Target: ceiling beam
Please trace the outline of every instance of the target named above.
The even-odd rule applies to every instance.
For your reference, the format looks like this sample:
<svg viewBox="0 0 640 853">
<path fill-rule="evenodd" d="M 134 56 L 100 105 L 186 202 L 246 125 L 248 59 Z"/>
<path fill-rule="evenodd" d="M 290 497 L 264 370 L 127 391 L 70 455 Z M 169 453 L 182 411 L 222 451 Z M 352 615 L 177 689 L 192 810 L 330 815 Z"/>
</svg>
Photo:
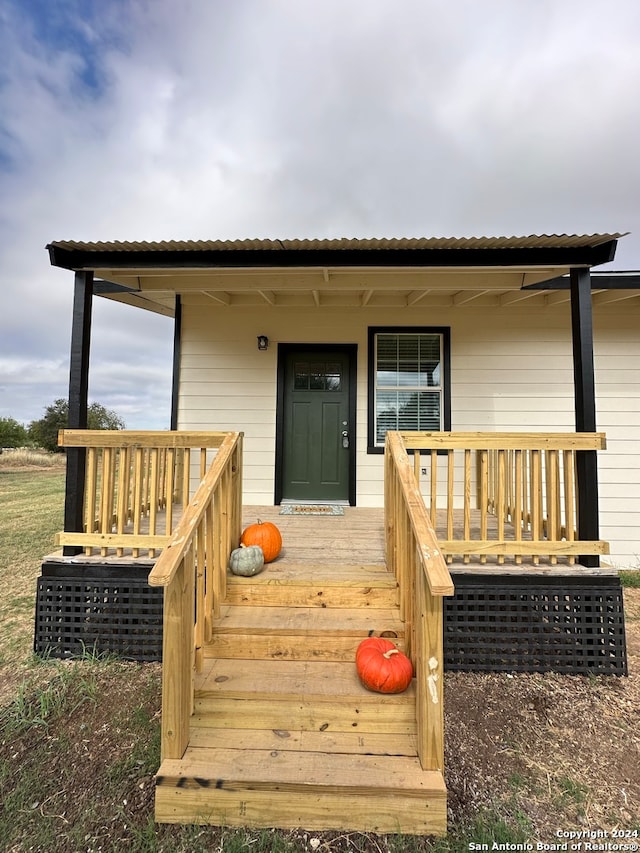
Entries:
<svg viewBox="0 0 640 853">
<path fill-rule="evenodd" d="M 213 300 L 213 301 L 226 306 L 228 306 L 232 303 L 231 294 L 221 291 L 213 293 L 213 292 L 203 290 L 201 293 Z"/>
<path fill-rule="evenodd" d="M 454 294 L 452 298 L 452 304 L 457 307 L 468 303 L 482 296 L 487 295 L 488 291 L 462 291 Z"/>
<path fill-rule="evenodd" d="M 592 303 L 599 306 L 609 304 L 620 302 L 625 300 L 636 299 L 640 298 L 640 290 L 635 291 L 625 290 L 610 290 L 608 291 L 600 291 L 593 295 Z"/>
<path fill-rule="evenodd" d="M 407 295 L 406 302 L 407 307 L 410 307 L 418 302 L 428 295 L 432 291 L 429 289 L 425 289 L 423 290 L 416 290 L 412 291 Z"/>
</svg>

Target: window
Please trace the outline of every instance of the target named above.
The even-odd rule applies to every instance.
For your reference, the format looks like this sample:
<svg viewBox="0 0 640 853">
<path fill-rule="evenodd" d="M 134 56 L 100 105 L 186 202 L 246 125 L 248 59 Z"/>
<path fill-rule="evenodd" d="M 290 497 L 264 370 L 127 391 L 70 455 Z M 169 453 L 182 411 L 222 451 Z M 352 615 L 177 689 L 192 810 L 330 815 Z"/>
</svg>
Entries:
<svg viewBox="0 0 640 853">
<path fill-rule="evenodd" d="M 342 390 L 341 364 L 331 362 L 318 362 L 296 361 L 294 365 L 294 390 L 307 390 L 338 391 Z"/>
<path fill-rule="evenodd" d="M 381 452 L 387 430 L 437 431 L 450 429 L 450 337 L 448 328 L 389 328 L 369 329 L 369 425 L 368 448 L 370 452 Z"/>
</svg>

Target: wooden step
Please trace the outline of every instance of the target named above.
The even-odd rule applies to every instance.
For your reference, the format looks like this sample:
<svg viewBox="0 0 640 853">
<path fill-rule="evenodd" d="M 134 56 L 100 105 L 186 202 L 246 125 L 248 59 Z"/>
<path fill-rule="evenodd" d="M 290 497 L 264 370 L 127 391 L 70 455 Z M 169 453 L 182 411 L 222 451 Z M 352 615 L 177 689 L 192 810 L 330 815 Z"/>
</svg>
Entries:
<svg viewBox="0 0 640 853">
<path fill-rule="evenodd" d="M 265 728 L 214 728 L 209 725 L 194 725 L 191 730 L 190 748 L 223 748 L 321 752 L 329 754 L 388 755 L 417 757 L 417 745 L 415 732 L 370 732 L 354 729 L 345 732 L 333 730 L 329 727 L 322 730 L 271 729 Z"/>
<path fill-rule="evenodd" d="M 358 644 L 369 636 L 387 636 L 404 652 L 404 623 L 400 620 L 397 608 L 370 608 L 266 607 L 223 605 L 220 616 L 213 621 L 213 640 L 205 649 L 206 657 L 268 659 L 353 661 Z"/>
<path fill-rule="evenodd" d="M 446 790 L 441 772 L 423 771 L 416 758 L 253 749 L 190 748 L 182 761 L 163 760 L 156 782 L 156 819 L 160 822 L 213 824 L 289 828 L 302 827 L 312 830 L 345 830 L 382 833 L 442 834 L 446 825 Z"/>
<path fill-rule="evenodd" d="M 312 565 L 289 563 L 279 565 L 276 561 L 268 565 L 261 574 L 247 578 L 229 575 L 227 585 L 227 603 L 238 605 L 308 607 L 329 608 L 339 607 L 350 608 L 387 608 L 397 606 L 398 602 L 397 584 L 393 575 L 389 573 L 383 565 L 362 565 L 340 566 Z"/>
<path fill-rule="evenodd" d="M 218 660 L 206 659 L 195 684 L 195 705 L 191 728 L 265 729 L 283 731 L 299 731 L 369 733 L 394 733 L 412 736 L 415 732 L 415 680 L 403 694 L 380 694 L 369 691 L 360 684 L 353 662 L 291 661 Z"/>
</svg>

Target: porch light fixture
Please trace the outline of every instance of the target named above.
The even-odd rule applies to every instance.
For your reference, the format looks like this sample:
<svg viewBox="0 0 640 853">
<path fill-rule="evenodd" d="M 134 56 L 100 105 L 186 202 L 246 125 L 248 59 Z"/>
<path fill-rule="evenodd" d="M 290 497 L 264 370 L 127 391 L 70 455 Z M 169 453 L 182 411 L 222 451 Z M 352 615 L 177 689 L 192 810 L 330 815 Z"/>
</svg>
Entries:
<svg viewBox="0 0 640 853">
<path fill-rule="evenodd" d="M 260 351 L 267 351 L 269 344 L 269 338 L 265 335 L 257 335 L 258 349 Z"/>
</svg>

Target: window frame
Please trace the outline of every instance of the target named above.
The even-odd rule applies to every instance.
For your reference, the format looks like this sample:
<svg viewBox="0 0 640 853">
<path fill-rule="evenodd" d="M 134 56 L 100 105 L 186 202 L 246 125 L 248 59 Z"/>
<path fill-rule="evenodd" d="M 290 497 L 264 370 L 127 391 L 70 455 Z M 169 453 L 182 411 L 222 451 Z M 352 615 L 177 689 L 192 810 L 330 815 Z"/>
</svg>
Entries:
<svg viewBox="0 0 640 853">
<path fill-rule="evenodd" d="M 368 328 L 368 369 L 367 402 L 368 411 L 367 424 L 367 454 L 384 454 L 384 446 L 376 444 L 376 336 L 380 334 L 439 334 L 442 338 L 442 431 L 451 431 L 451 327 L 435 326 L 373 326 Z"/>
</svg>

